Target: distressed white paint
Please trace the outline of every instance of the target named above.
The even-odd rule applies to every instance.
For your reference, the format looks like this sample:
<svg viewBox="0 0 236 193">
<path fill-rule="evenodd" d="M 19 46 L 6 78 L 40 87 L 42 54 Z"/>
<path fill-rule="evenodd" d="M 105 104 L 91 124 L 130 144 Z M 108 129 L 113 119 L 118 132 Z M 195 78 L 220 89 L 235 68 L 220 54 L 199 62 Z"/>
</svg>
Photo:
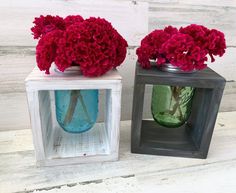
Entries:
<svg viewBox="0 0 236 193">
<path fill-rule="evenodd" d="M 176 193 L 180 190 L 185 193 L 192 193 L 204 192 L 208 190 L 212 193 L 219 193 L 224 192 L 231 193 L 235 193 L 236 186 L 235 182 L 236 174 L 236 165 L 235 161 L 236 157 L 236 139 L 235 120 L 236 112 L 227 112 L 223 113 L 219 113 L 216 124 L 208 157 L 206 160 L 198 159 L 178 158 L 172 157 L 135 154 L 130 154 L 130 121 L 121 122 L 121 128 L 120 149 L 119 153 L 120 159 L 116 162 L 111 162 L 71 165 L 39 168 L 35 166 L 35 160 L 31 138 L 32 136 L 30 130 L 10 131 L 0 132 L 0 192 L 4 193 L 40 189 L 49 189 L 48 193 L 57 192 L 93 192 L 97 186 L 97 192 L 117 190 L 123 190 L 122 187 L 126 188 L 131 191 L 136 190 L 136 192 L 148 192 Z"/>
<path fill-rule="evenodd" d="M 36 41 L 32 37 L 30 29 L 33 25 L 34 18 L 45 14 L 58 15 L 64 17 L 68 15 L 74 15 L 78 14 L 83 16 L 85 18 L 92 16 L 104 18 L 111 22 L 121 35 L 125 37 L 129 43 L 129 45 L 137 45 L 142 37 L 147 33 L 148 25 L 148 3 L 142 2 L 135 4 L 131 1 L 121 2 L 106 0 L 108 1 L 76 0 L 72 1 L 46 0 L 35 1 L 27 0 L 13 0 L 9 1 L 5 0 L 0 5 L 0 18 L 5 18 L 0 20 L 0 26 L 5 26 L 1 30 L 1 35 L 0 39 L 1 45 L 7 46 L 12 45 L 18 45 L 31 46 L 36 44 Z"/>
<path fill-rule="evenodd" d="M 161 28 L 167 25 L 181 26 L 193 23 L 203 24 L 211 28 L 216 28 L 222 30 L 226 35 L 227 45 L 234 46 L 235 44 L 235 36 L 236 26 L 234 20 L 236 16 L 236 12 L 235 8 L 236 4 L 234 1 L 226 1 L 200 0 L 196 1 L 170 0 L 146 0 L 146 2 L 140 1 L 134 3 L 130 0 L 114 0 L 110 1 L 106 0 L 95 1 L 77 0 L 72 1 L 46 0 L 37 1 L 25 0 L 21 1 L 13 0 L 3 0 L 0 5 L 0 17 L 5 19 L 0 20 L 0 25 L 5 27 L 1 31 L 1 35 L 0 39 L 1 45 L 27 46 L 31 45 L 35 45 L 36 41 L 33 41 L 29 30 L 32 25 L 32 22 L 35 16 L 42 14 L 56 14 L 64 16 L 71 14 L 77 14 L 79 13 L 85 17 L 91 16 L 91 15 L 104 17 L 108 19 L 128 41 L 130 45 L 138 45 L 141 38 L 147 33 L 147 29 L 151 30 L 155 28 Z"/>
<path fill-rule="evenodd" d="M 178 0 L 179 3 L 181 3 L 193 5 L 200 5 L 209 6 L 230 7 L 236 7 L 236 1 L 234 0 L 198 0 L 190 1 L 182 0 Z M 159 0 L 154 0 L 157 1 Z"/>
<path fill-rule="evenodd" d="M 116 70 L 113 70 L 103 76 L 94 78 L 88 78 L 76 73 L 72 74 L 60 73 L 51 70 L 50 75 L 46 75 L 37 68 L 35 68 L 28 76 L 25 81 L 29 108 L 34 145 L 35 149 L 36 159 L 39 165 L 57 165 L 81 163 L 104 161 L 112 161 L 118 159 L 119 133 L 121 90 L 121 77 Z M 105 124 L 97 123 L 90 131 L 75 135 L 64 132 L 60 127 L 55 118 L 55 104 L 52 91 L 57 90 L 78 90 L 80 89 L 105 89 L 107 93 Z"/>
<path fill-rule="evenodd" d="M 47 150 L 46 154 L 47 154 L 48 159 L 63 158 L 90 156 L 103 155 L 109 154 L 110 150 L 109 146 L 108 141 L 109 140 L 103 123 L 96 123 L 92 129 L 84 133 L 82 133 L 77 135 L 70 133 L 66 132 L 60 128 L 57 128 L 53 129 L 53 133 L 49 136 L 51 138 L 48 138 L 49 143 L 48 143 L 46 148 Z"/>
<path fill-rule="evenodd" d="M 101 180 L 86 184 L 87 183 L 81 184 L 80 184 L 70 187 L 66 185 L 59 188 L 54 188 L 50 190 L 36 190 L 35 193 L 59 193 L 57 192 L 64 193 L 109 193 L 113 192 L 120 193 L 142 193 L 141 188 L 138 183 L 139 183 L 135 177 L 119 177 L 117 178 L 112 178 Z M 149 189 L 146 189 L 146 193 L 147 191 Z"/>
<path fill-rule="evenodd" d="M 235 21 L 236 15 L 236 11 L 235 7 L 226 6 L 220 5 L 222 6 L 215 6 L 213 2 L 211 6 L 208 0 L 205 1 L 205 5 L 198 4 L 191 0 L 186 5 L 184 1 L 173 4 L 171 3 L 150 3 L 149 8 L 150 6 L 149 13 L 149 30 L 151 31 L 157 28 L 162 28 L 169 25 L 172 25 L 177 27 L 186 26 L 193 23 L 203 25 L 209 28 L 214 28 L 220 30 L 225 33 L 226 41 L 228 46 L 236 46 L 236 39 L 235 35 L 236 29 L 236 25 Z"/>
</svg>

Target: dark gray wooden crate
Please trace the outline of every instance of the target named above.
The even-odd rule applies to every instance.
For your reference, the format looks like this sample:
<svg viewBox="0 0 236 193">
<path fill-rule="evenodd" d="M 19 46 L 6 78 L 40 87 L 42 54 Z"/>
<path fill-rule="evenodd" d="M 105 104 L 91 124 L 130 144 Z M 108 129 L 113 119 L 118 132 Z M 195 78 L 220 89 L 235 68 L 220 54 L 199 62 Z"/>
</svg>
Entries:
<svg viewBox="0 0 236 193">
<path fill-rule="evenodd" d="M 159 155 L 176 156 L 198 158 L 206 158 L 208 153 L 210 143 L 212 136 L 219 107 L 225 84 L 225 79 L 209 68 L 190 74 L 177 74 L 159 71 L 155 65 L 150 69 L 146 70 L 141 68 L 137 62 L 136 67 L 133 103 L 132 121 L 131 146 L 131 152 L 135 153 Z M 186 124 L 178 128 L 168 128 L 160 126 L 153 120 L 142 120 L 145 88 L 145 84 L 158 85 L 189 86 L 195 87 L 195 90 L 192 107 L 192 111 L 189 119 Z"/>
</svg>

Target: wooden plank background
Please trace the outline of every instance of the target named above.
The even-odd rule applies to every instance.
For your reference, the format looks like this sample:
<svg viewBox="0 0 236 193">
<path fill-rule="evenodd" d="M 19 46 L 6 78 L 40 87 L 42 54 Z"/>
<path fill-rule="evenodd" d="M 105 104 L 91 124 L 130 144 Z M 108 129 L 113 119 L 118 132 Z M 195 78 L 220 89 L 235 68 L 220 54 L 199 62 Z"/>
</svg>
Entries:
<svg viewBox="0 0 236 193">
<path fill-rule="evenodd" d="M 128 54 L 123 66 L 118 68 L 123 78 L 122 113 L 122 119 L 126 120 L 130 119 L 131 113 L 133 86 L 135 62 L 137 58 L 135 54 L 135 50 L 140 40 L 147 32 L 157 28 L 161 28 L 167 25 L 184 26 L 193 23 L 202 24 L 212 28 L 216 28 L 223 31 L 226 35 L 227 45 L 227 50 L 224 58 L 217 58 L 216 62 L 209 66 L 227 79 L 227 83 L 221 107 L 221 111 L 231 111 L 236 110 L 236 106 L 234 100 L 236 97 L 236 68 L 234 62 L 234 57 L 236 53 L 236 23 L 234 18 L 236 18 L 236 1 L 226 0 L 191 0 L 187 1 L 181 0 L 146 0 L 142 1 L 120 0 L 112 0 L 108 1 L 102 0 L 97 1 L 73 0 L 24 0 L 20 1 L 14 0 L 2 0 L 0 4 L 0 69 L 1 73 L 0 80 L 0 130 L 19 129 L 24 129 L 29 128 L 29 121 L 24 84 L 24 79 L 36 64 L 35 61 L 35 49 L 36 41 L 32 39 L 29 29 L 32 25 L 33 18 L 42 14 L 57 14 L 64 16 L 71 14 L 80 14 L 85 17 L 92 16 L 99 16 L 107 18 L 129 42 Z M 150 96 L 150 89 L 147 94 Z"/>
</svg>

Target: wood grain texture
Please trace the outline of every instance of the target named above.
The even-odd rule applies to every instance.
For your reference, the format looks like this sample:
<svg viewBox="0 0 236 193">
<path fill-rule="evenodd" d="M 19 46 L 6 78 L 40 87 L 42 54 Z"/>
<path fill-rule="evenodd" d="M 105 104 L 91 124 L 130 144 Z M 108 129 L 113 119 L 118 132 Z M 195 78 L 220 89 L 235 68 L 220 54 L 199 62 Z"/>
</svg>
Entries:
<svg viewBox="0 0 236 193">
<path fill-rule="evenodd" d="M 158 28 L 162 28 L 168 25 L 172 25 L 177 27 L 184 26 L 194 23 L 206 26 L 210 28 L 215 28 L 220 30 L 224 32 L 226 36 L 227 46 L 236 46 L 236 41 L 235 37 L 236 27 L 234 19 L 236 16 L 236 10 L 234 6 L 230 7 L 231 6 L 225 6 L 221 4 L 221 6 L 217 6 L 213 3 L 209 3 L 209 1 L 205 1 L 205 4 L 199 4 L 193 1 L 186 3 L 182 1 L 175 3 L 161 3 L 151 2 L 149 5 L 149 31 Z"/>
<path fill-rule="evenodd" d="M 201 0 L 196 1 L 170 0 L 155 0 L 137 1 L 137 3 L 127 0 L 99 1 L 94 4 L 94 2 L 88 1 L 49 1 L 45 0 L 33 3 L 29 0 L 25 0 L 20 3 L 17 1 L 10 1 L 4 0 L 0 6 L 0 16 L 5 18 L 5 20 L 1 20 L 0 23 L 3 27 L 2 34 L 0 41 L 3 45 L 35 45 L 36 42 L 32 40 L 29 29 L 32 25 L 33 18 L 38 15 L 43 14 L 58 14 L 64 16 L 70 14 L 74 14 L 79 13 L 86 17 L 90 15 L 105 17 L 111 21 L 114 25 L 129 41 L 131 45 L 137 45 L 140 39 L 147 31 L 147 24 L 145 21 L 149 18 L 149 30 L 156 28 L 161 28 L 166 25 L 171 25 L 180 26 L 192 23 L 197 23 L 209 26 L 208 27 L 220 29 L 226 33 L 227 42 L 229 46 L 235 46 L 235 34 L 236 28 L 234 20 L 236 13 L 235 1 L 215 1 L 209 0 L 205 1 Z M 17 29 L 17 36 L 12 32 Z M 149 14 L 147 11 L 148 5 L 149 3 Z"/>
<path fill-rule="evenodd" d="M 9 1 L 5 0 L 0 5 L 0 17 L 5 19 L 0 19 L 0 25 L 5 27 L 1 29 L 1 35 L 0 42 L 2 46 L 16 45 L 21 46 L 33 46 L 37 43 L 33 39 L 30 30 L 34 17 L 47 14 L 64 16 L 77 14 L 81 15 L 85 18 L 92 16 L 105 18 L 112 23 L 115 28 L 127 39 L 130 45 L 137 45 L 141 38 L 147 33 L 148 25 L 148 3 L 142 2 L 135 4 L 130 1 L 125 1 L 121 2 L 104 0 L 95 2 L 91 0 L 59 1 L 53 1 L 43 0 L 39 1 L 23 0 L 20 2 L 16 0 Z"/>
<path fill-rule="evenodd" d="M 50 135 L 48 139 L 49 143 L 46 148 L 47 152 L 46 153 L 49 159 L 60 158 L 65 158 L 81 156 L 80 157 L 86 156 L 103 155 L 109 154 L 110 149 L 109 148 L 108 142 L 108 138 L 106 135 L 104 124 L 100 123 L 96 123 L 93 128 L 87 132 L 83 133 L 77 135 L 66 132 L 60 128 L 54 128 L 53 131 L 52 135 Z"/>
<path fill-rule="evenodd" d="M 71 71 L 73 72 L 66 74 L 68 73 L 57 72 L 55 65 L 52 65 L 51 69 L 50 67 L 50 74 L 45 74 L 45 72 L 39 70 L 38 67 L 35 67 L 29 74 L 26 78 L 25 80 L 26 84 L 30 81 L 31 83 L 36 82 L 40 82 L 41 84 L 45 84 L 45 82 L 51 82 L 55 84 L 59 84 L 62 82 L 77 81 L 86 82 L 90 82 L 88 81 L 94 82 L 98 81 L 99 82 L 103 81 L 105 85 L 106 81 L 109 81 L 113 82 L 115 81 L 120 80 L 122 79 L 116 69 L 111 70 L 103 75 L 98 77 L 89 77 L 83 76 L 80 72 L 76 71 Z M 66 86 L 66 83 L 62 83 L 65 84 Z"/>
<path fill-rule="evenodd" d="M 198 5 L 209 6 L 224 7 L 229 7 L 234 8 L 236 7 L 236 3 L 235 1 L 227 0 L 200 0 L 190 1 L 180 0 L 176 0 L 180 3 L 183 3 L 191 5 Z M 157 1 L 159 0 L 155 0 L 153 1 Z"/>
<path fill-rule="evenodd" d="M 121 104 L 121 77 L 117 71 L 118 70 L 113 70 L 102 76 L 90 78 L 78 75 L 78 71 L 69 74 L 56 72 L 52 67 L 49 75 L 47 75 L 36 67 L 35 67 L 25 80 L 30 117 L 37 164 L 41 166 L 48 166 L 83 163 L 107 161 L 113 161 L 118 159 L 119 137 L 119 128 Z M 56 120 L 55 105 L 55 101 L 53 93 L 54 90 L 79 90 L 82 89 L 105 89 L 106 91 L 106 113 L 104 123 L 95 124 L 91 130 L 87 132 L 75 135 L 64 132 L 59 125 Z"/>
<path fill-rule="evenodd" d="M 161 147 L 164 151 L 168 149 L 170 155 L 173 154 L 177 153 L 186 154 L 186 150 L 187 151 L 197 152 L 198 148 L 194 143 L 192 138 L 188 132 L 185 131 L 191 129 L 186 125 L 184 125 L 178 128 L 167 128 L 158 126 L 153 120 L 143 120 L 142 123 L 143 129 L 142 127 L 141 139 L 142 137 L 140 146 L 144 147 L 152 153 L 155 154 L 153 150 L 151 150 L 159 147 L 160 148 Z"/>
<path fill-rule="evenodd" d="M 31 139 L 32 135 L 30 130 L 10 131 L 1 132 L 0 143 L 0 192 L 9 193 L 7 192 L 33 191 L 37 189 L 42 190 L 34 192 L 72 192 L 77 190 L 92 192 L 102 192 L 111 191 L 112 186 L 118 189 L 124 187 L 131 191 L 136 190 L 139 192 L 151 192 L 176 193 L 180 190 L 187 193 L 190 189 L 193 193 L 203 192 L 207 189 L 210 189 L 212 193 L 216 193 L 223 192 L 234 193 L 236 188 L 235 181 L 236 165 L 235 161 L 236 157 L 236 139 L 235 120 L 236 112 L 227 112 L 225 113 L 219 113 L 209 153 L 208 160 L 178 158 L 157 156 L 130 154 L 130 121 L 121 122 L 121 127 L 120 160 L 116 162 L 97 163 L 89 164 L 60 166 L 41 168 L 37 168 L 35 165 L 34 153 Z"/>
<path fill-rule="evenodd" d="M 135 84 L 132 116 L 131 149 L 132 153 L 150 154 L 157 155 L 177 156 L 197 158 L 206 158 L 215 124 L 216 119 L 224 89 L 226 80 L 221 76 L 209 68 L 189 74 L 180 74 L 164 72 L 157 69 L 157 66 L 153 63 L 150 69 L 143 69 L 137 61 L 135 76 Z M 184 86 L 189 86 L 195 88 L 190 117 L 188 121 L 184 125 L 177 128 L 164 128 L 158 124 L 153 120 L 145 120 L 143 114 L 144 94 L 146 85 L 161 85 Z"/>
<path fill-rule="evenodd" d="M 167 85 L 171 85 L 176 86 L 174 85 L 185 86 L 190 86 L 198 88 L 221 88 L 225 86 L 225 84 L 226 80 L 221 76 L 208 67 L 200 71 L 193 73 L 188 74 L 180 73 L 181 74 L 164 72 L 158 69 L 155 63 L 153 63 L 150 69 L 143 69 L 137 61 L 136 68 L 137 68 L 136 73 L 136 77 L 135 83 L 140 84 L 156 84 Z"/>
</svg>

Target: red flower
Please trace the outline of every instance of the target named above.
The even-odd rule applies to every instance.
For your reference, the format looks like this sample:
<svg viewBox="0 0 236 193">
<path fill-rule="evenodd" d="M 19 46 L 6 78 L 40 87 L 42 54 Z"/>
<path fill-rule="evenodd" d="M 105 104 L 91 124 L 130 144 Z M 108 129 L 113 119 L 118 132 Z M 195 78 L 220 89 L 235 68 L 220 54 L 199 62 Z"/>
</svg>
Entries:
<svg viewBox="0 0 236 193">
<path fill-rule="evenodd" d="M 86 48 L 84 52 L 80 53 L 81 55 L 76 63 L 80 64 L 81 69 L 82 73 L 86 76 L 99 76 L 103 74 L 113 68 L 121 64 L 125 58 L 126 52 L 127 43 L 117 32 L 112 26 L 111 24 L 104 19 L 98 18 L 90 18 L 81 23 L 79 29 L 80 33 L 79 42 L 79 46 Z"/>
<path fill-rule="evenodd" d="M 170 26 L 168 26 L 164 28 L 164 32 L 169 34 L 172 35 L 177 34 L 178 33 L 178 29 L 174 27 Z"/>
<path fill-rule="evenodd" d="M 126 48 L 128 45 L 125 39 L 114 29 L 114 42 L 116 45 L 116 49 L 115 47 L 116 52 L 116 56 L 115 61 L 113 65 L 114 68 L 120 65 L 124 60 L 126 56 L 126 52 L 127 52 Z"/>
<path fill-rule="evenodd" d="M 79 32 L 79 24 L 73 24 L 75 25 L 71 25 L 64 31 L 63 36 L 59 39 L 58 46 L 56 52 L 55 63 L 59 70 L 63 72 L 65 69 L 71 66 L 72 66 L 72 64 L 76 63 L 78 57 L 80 57 L 75 53 L 77 52 L 81 52 L 83 48 L 79 46 L 79 40 L 78 42 Z"/>
<path fill-rule="evenodd" d="M 80 16 L 68 16 L 63 20 L 64 24 L 64 29 L 59 33 L 58 28 L 49 33 L 37 33 L 37 37 L 41 37 L 37 47 L 37 62 L 40 69 L 45 70 L 48 74 L 52 62 L 54 61 L 59 70 L 63 71 L 67 68 L 73 65 L 79 65 L 82 72 L 85 76 L 99 76 L 120 65 L 125 60 L 127 43 L 119 33 L 113 28 L 111 24 L 104 19 L 91 17 L 91 18 L 85 20 Z M 42 26 L 41 29 L 45 29 Z"/>
<path fill-rule="evenodd" d="M 33 31 L 34 39 L 37 39 L 41 37 L 47 33 L 52 31 L 55 30 L 59 29 L 60 30 L 64 30 L 65 28 L 65 24 L 63 18 L 62 18 L 58 16 L 50 16 L 52 15 L 42 16 L 42 14 L 39 18 L 36 17 L 33 23 L 35 24 L 35 26 L 31 28 L 32 33 Z"/>
<path fill-rule="evenodd" d="M 62 36 L 63 32 L 59 30 L 55 30 L 51 32 L 49 32 L 43 36 L 42 37 L 39 41 L 37 46 L 36 47 L 36 59 L 38 66 L 41 71 L 46 71 L 46 74 L 49 74 L 49 70 L 53 61 L 55 60 L 56 54 L 57 45 L 60 37 Z"/>
<path fill-rule="evenodd" d="M 149 60 L 152 59 L 156 60 L 157 66 L 161 65 L 165 63 L 169 63 L 180 68 L 185 71 L 189 71 L 195 69 L 201 70 L 206 67 L 207 55 L 211 56 L 211 62 L 215 61 L 213 55 L 221 56 L 224 54 L 226 47 L 225 41 L 223 33 L 216 30 L 210 30 L 206 27 L 199 25 L 193 24 L 186 27 L 181 27 L 179 30 L 170 26 L 167 27 L 163 30 L 155 30 L 145 37 L 141 42 L 141 46 L 137 49 L 138 61 L 143 68 L 150 68 L 151 66 Z"/>
<path fill-rule="evenodd" d="M 84 21 L 83 17 L 82 17 L 79 15 L 70 15 L 68 16 L 64 19 L 64 20 L 66 27 L 67 27 L 73 24 L 83 22 Z"/>
<path fill-rule="evenodd" d="M 154 57 L 153 55 L 154 49 L 152 49 L 152 47 L 147 44 L 142 43 L 144 44 L 136 50 L 136 54 L 138 55 L 138 61 L 142 67 L 147 69 L 152 67 L 151 66 L 149 59 L 155 58 Z"/>
<path fill-rule="evenodd" d="M 181 33 L 190 35 L 193 39 L 196 45 L 198 45 L 202 49 L 206 49 L 206 38 L 208 35 L 210 30 L 203 26 L 194 24 L 192 24 L 186 27 L 181 27 L 179 31 Z"/>
<path fill-rule="evenodd" d="M 213 56 L 213 55 L 217 56 L 217 55 L 221 57 L 225 53 L 226 45 L 225 38 L 223 33 L 214 29 L 212 29 L 207 37 L 207 48 L 209 52 L 209 54 L 211 58 L 211 62 L 214 62 L 215 60 Z"/>
<path fill-rule="evenodd" d="M 165 61 L 165 57 L 164 57 L 160 54 L 161 52 L 161 48 L 163 43 L 167 41 L 171 36 L 173 34 L 177 33 L 177 29 L 170 26 L 169 26 L 162 30 L 155 30 L 148 35 L 141 41 L 141 45 L 137 50 L 136 52 L 138 56 L 138 61 L 143 68 L 150 68 L 151 66 L 149 59 L 151 59 L 156 60 L 158 57 L 158 61 Z"/>
<path fill-rule="evenodd" d="M 195 43 L 192 37 L 188 35 L 179 33 L 174 35 L 167 41 L 163 44 L 162 49 L 162 54 L 166 56 L 167 61 L 174 65 L 174 66 L 178 66 L 180 68 L 185 71 L 190 71 L 194 69 L 198 69 L 199 70 L 205 68 L 206 65 L 204 63 L 207 59 L 206 55 L 207 53 L 198 46 Z"/>
</svg>

